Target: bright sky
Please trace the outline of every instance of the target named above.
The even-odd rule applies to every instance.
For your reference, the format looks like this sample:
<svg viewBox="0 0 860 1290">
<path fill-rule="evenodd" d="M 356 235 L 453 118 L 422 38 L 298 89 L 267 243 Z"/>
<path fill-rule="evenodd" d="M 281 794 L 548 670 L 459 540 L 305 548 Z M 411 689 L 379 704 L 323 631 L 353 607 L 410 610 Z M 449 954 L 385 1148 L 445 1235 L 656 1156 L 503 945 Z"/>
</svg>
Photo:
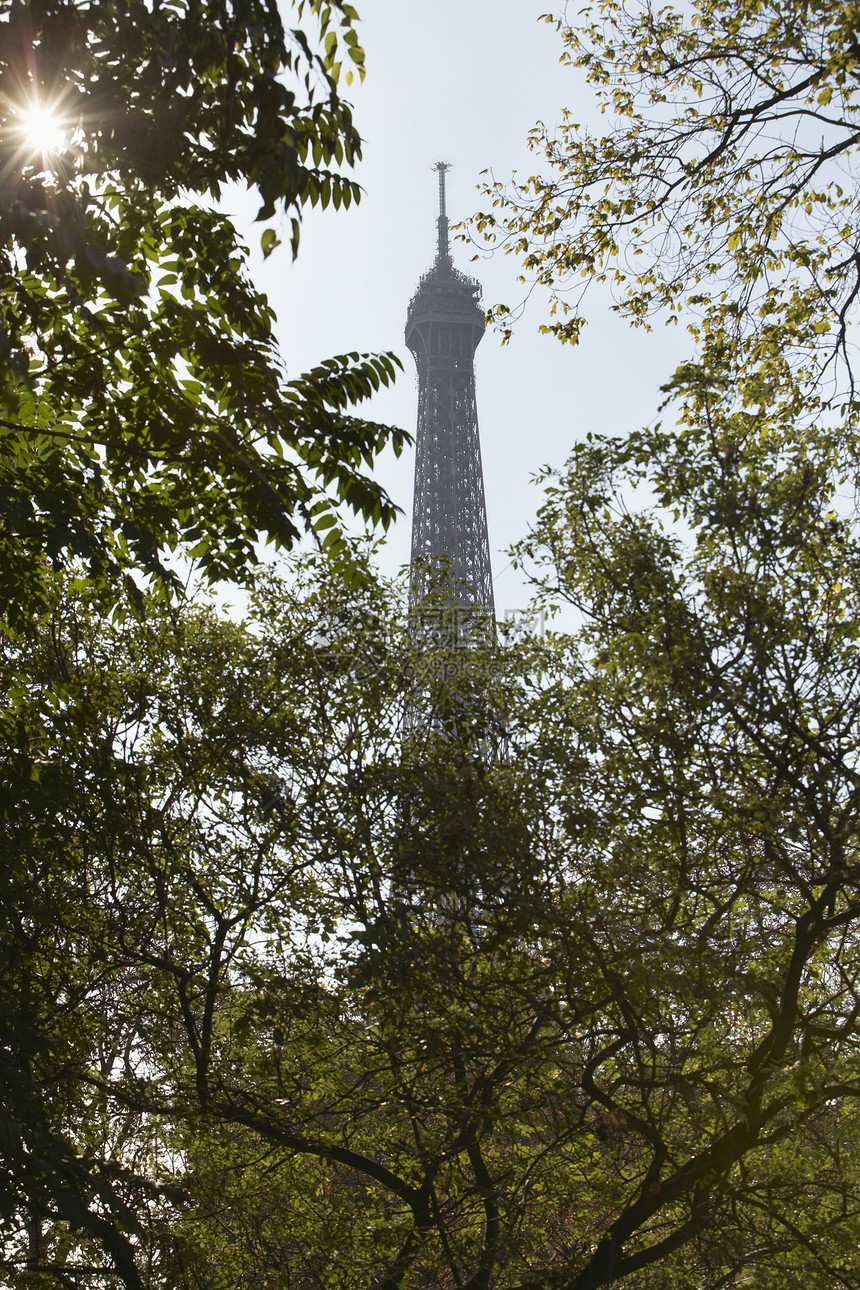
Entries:
<svg viewBox="0 0 860 1290">
<path fill-rule="evenodd" d="M 373 418 L 405 425 L 414 432 L 417 406 L 414 363 L 402 340 L 408 301 L 434 255 L 437 183 L 431 167 L 439 158 L 449 162 L 448 207 L 452 223 L 480 210 L 479 173 L 489 167 L 499 179 L 539 168 L 525 145 L 529 130 L 539 118 L 553 124 L 567 105 L 578 120 L 599 125 L 590 91 L 579 74 L 558 65 L 561 44 L 555 29 L 539 20 L 546 0 L 357 0 L 362 22 L 358 33 L 367 55 L 367 81 L 351 88 L 357 125 L 367 144 L 358 177 L 366 192 L 360 205 L 345 212 L 307 212 L 298 260 L 291 266 L 288 246 L 280 247 L 265 264 L 255 257 L 255 275 L 276 309 L 286 359 L 295 374 L 323 358 L 352 350 L 396 350 L 405 367 L 396 387 L 367 406 Z M 510 568 L 506 548 L 525 534 L 541 498 L 529 479 L 545 463 L 562 465 L 574 441 L 591 429 L 617 433 L 649 422 L 656 415 L 659 385 L 669 377 L 684 338 L 661 330 L 650 336 L 632 330 L 608 311 L 608 296 L 590 295 L 585 340 L 576 350 L 537 333 L 545 311 L 534 296 L 509 346 L 488 330 L 476 356 L 477 395 L 497 612 L 524 608 L 529 596 L 520 574 Z M 383 566 L 392 573 L 409 559 L 413 453 L 381 460 L 377 474 L 405 513 L 389 540 Z M 513 258 L 499 254 L 470 263 L 470 248 L 454 244 L 455 263 L 481 280 L 485 303 L 516 303 L 524 294 Z M 247 232 L 258 246 L 261 225 Z"/>
</svg>

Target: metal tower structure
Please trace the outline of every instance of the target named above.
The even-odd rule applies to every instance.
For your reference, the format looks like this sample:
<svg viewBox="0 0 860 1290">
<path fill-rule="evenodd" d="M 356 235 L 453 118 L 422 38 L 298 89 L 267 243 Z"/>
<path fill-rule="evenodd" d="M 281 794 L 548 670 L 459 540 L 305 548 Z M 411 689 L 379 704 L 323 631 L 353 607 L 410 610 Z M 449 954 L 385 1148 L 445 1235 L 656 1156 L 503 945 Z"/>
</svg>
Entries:
<svg viewBox="0 0 860 1290">
<path fill-rule="evenodd" d="M 450 252 L 446 197 L 446 162 L 435 165 L 439 184 L 436 258 L 431 268 L 421 279 L 408 308 L 405 340 L 416 361 L 419 392 L 412 528 L 410 606 L 417 618 L 430 587 L 443 585 L 445 601 L 453 607 L 479 611 L 494 619 L 493 593 L 475 392 L 473 357 L 486 327 L 478 282 L 455 269 Z"/>
</svg>

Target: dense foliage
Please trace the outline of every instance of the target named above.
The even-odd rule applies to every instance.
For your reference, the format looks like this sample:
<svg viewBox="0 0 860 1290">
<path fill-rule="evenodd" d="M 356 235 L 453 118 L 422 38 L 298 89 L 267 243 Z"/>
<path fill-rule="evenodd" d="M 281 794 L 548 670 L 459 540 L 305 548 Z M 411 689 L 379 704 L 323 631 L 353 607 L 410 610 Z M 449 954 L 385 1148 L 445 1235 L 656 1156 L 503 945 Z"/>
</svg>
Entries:
<svg viewBox="0 0 860 1290">
<path fill-rule="evenodd" d="M 245 627 L 193 606 L 108 625 L 85 596 L 70 595 L 39 645 L 7 645 L 3 663 L 18 715 L 3 726 L 4 759 L 15 775 L 3 803 L 4 893 L 2 1036 L 5 1284 L 117 1286 L 294 1286 L 601 1286 L 858 1285 L 856 1231 L 860 874 L 857 819 L 857 613 L 845 582 L 857 541 L 807 497 L 801 549 L 774 518 L 763 568 L 754 525 L 685 553 L 651 519 L 617 512 L 611 498 L 630 472 L 624 455 L 590 447 L 550 497 L 534 539 L 561 593 L 591 613 L 583 632 L 503 649 L 414 646 L 389 590 L 320 559 L 260 583 Z M 720 476 L 727 499 L 738 478 Z"/>
<path fill-rule="evenodd" d="M 593 86 L 610 126 L 595 136 L 567 114 L 558 131 L 539 125 L 531 138 L 544 170 L 509 188 L 494 184 L 478 229 L 522 257 L 524 272 L 554 293 L 547 331 L 574 342 L 585 320 L 580 301 L 593 280 L 610 282 L 617 309 L 636 325 L 681 321 L 690 332 L 690 355 L 665 384 L 667 424 L 619 436 L 591 434 L 562 471 L 547 473 L 548 497 L 534 532 L 520 550 L 550 602 L 572 602 L 584 625 L 569 653 L 556 703 L 579 730 L 575 745 L 588 769 L 570 811 L 579 833 L 575 874 L 595 873 L 595 947 L 617 1019 L 605 1026 L 602 1066 L 611 1083 L 592 1086 L 630 1154 L 604 1233 L 558 1283 L 590 1287 L 630 1274 L 636 1285 L 859 1284 L 860 1270 L 850 1244 L 858 1197 L 848 1162 L 858 1090 L 856 940 L 858 893 L 857 491 L 860 471 L 855 370 L 860 52 L 851 5 L 696 2 L 686 8 L 608 1 L 558 22 L 565 61 Z M 613 930 L 604 900 L 621 913 Z"/>
<path fill-rule="evenodd" d="M 394 508 L 363 468 L 384 443 L 403 436 L 352 415 L 351 407 L 393 376 L 392 358 L 346 355 L 288 382 L 275 342 L 271 310 L 246 273 L 246 250 L 215 202 L 231 181 L 258 190 L 263 220 L 286 211 L 297 248 L 301 207 L 307 203 L 346 205 L 360 196 L 356 181 L 340 172 L 360 156 L 360 138 L 338 89 L 342 58 L 363 69 L 350 5 L 302 1 L 294 16 L 310 20 L 310 34 L 288 28 L 276 6 L 260 0 L 165 4 L 8 0 L 0 9 L 0 350 L 3 406 L 0 411 L 0 606 L 17 623 L 49 601 L 50 571 L 76 557 L 95 579 L 136 567 L 160 585 L 170 578 L 161 556 L 181 545 L 208 577 L 238 576 L 252 562 L 259 537 L 288 547 L 305 527 L 334 524 L 324 490 L 374 521 L 390 519 Z M 278 241 L 272 227 L 262 235 L 265 251 Z"/>
<path fill-rule="evenodd" d="M 592 89 L 609 125 L 602 135 L 582 127 L 570 109 L 558 129 L 539 123 L 529 140 L 544 169 L 508 188 L 498 182 L 486 189 L 492 205 L 477 221 L 478 230 L 521 258 L 525 277 L 540 282 L 552 292 L 554 316 L 544 328 L 567 342 L 576 340 L 583 324 L 582 297 L 593 282 L 609 282 L 619 311 L 637 326 L 662 318 L 687 325 L 695 343 L 691 363 L 677 378 L 701 418 L 712 416 L 715 441 L 741 448 L 743 430 L 765 426 L 798 444 L 807 431 L 821 450 L 827 437 L 856 426 L 854 328 L 860 282 L 857 164 L 860 117 L 860 53 L 857 8 L 836 0 L 779 4 L 766 0 L 694 0 L 690 7 L 601 0 L 573 19 L 558 19 L 563 61 Z M 720 419 L 734 410 L 738 420 L 726 428 Z M 496 311 L 503 324 L 510 311 L 503 306 Z"/>
<path fill-rule="evenodd" d="M 16 1286 L 29 1268 L 39 1286 L 81 1277 L 93 1284 L 163 1286 L 250 1275 L 294 1278 L 305 1264 L 332 1264 L 347 1281 L 358 1273 L 351 1250 L 322 1240 L 314 1224 L 322 1173 L 292 1169 L 295 1156 L 358 1170 L 398 1192 L 397 1164 L 380 1162 L 388 1092 L 372 1068 L 384 1057 L 388 1022 L 373 1020 L 372 970 L 363 982 L 354 932 L 390 914 L 423 877 L 404 840 L 403 801 L 423 797 L 423 775 L 402 766 L 403 709 L 419 681 L 391 596 L 369 579 L 346 588 L 343 567 L 324 568 L 290 588 L 266 580 L 255 601 L 255 620 L 243 629 L 202 609 L 153 609 L 146 621 L 106 622 L 92 593 L 70 597 L 41 638 L 8 643 L 4 652 L 3 756 L 9 775 L 2 805 L 4 866 L 2 957 L 4 1281 Z M 263 1211 L 268 1228 L 283 1176 L 298 1188 L 261 1250 L 234 1235 Z M 439 782 L 440 808 L 455 814 L 471 783 L 461 766 Z M 423 658 L 420 684 L 426 695 L 436 686 L 440 721 L 450 701 L 451 668 L 434 680 Z M 361 1234 L 381 1203 L 371 1196 L 340 1219 Z M 382 1245 L 382 1264 L 391 1259 L 400 1219 Z M 283 1264 L 270 1253 L 273 1240 L 294 1251 Z M 261 1155 L 267 1164 L 257 1187 L 251 1166 Z M 369 1086 L 356 1105 L 352 1085 Z M 476 698 L 471 725 L 483 718 Z"/>
<path fill-rule="evenodd" d="M 97 580 L 57 574 L 43 628 L 2 637 L 2 841 L 0 1216 L 5 1286 L 117 1290 L 451 1287 L 472 1290 L 587 1290 L 626 1283 L 637 1290 L 860 1287 L 857 1105 L 860 1094 L 860 655 L 858 451 L 849 373 L 836 398 L 822 374 L 851 353 L 822 323 L 851 316 L 853 283 L 839 238 L 803 228 L 829 212 L 848 229 L 851 129 L 825 145 L 779 142 L 785 111 L 809 120 L 834 101 L 851 124 L 855 57 L 846 9 L 698 4 L 690 16 L 606 6 L 600 26 L 563 30 L 567 48 L 611 88 L 624 124 L 598 148 L 567 131 L 549 158 L 568 175 L 542 182 L 507 219 L 541 273 L 615 265 L 634 317 L 674 301 L 691 270 L 694 355 L 673 380 L 677 425 L 586 441 L 548 482 L 546 502 L 522 551 L 546 601 L 573 604 L 580 630 L 506 647 L 457 648 L 462 632 L 411 640 L 396 591 L 380 584 L 360 554 L 317 556 L 257 580 L 245 624 L 200 606 L 152 602 L 145 613 L 106 618 L 114 594 Z M 646 216 L 669 218 L 646 188 L 674 184 L 678 258 L 656 256 L 631 280 L 615 254 L 630 215 L 629 248 L 649 255 Z M 808 193 L 841 138 L 842 192 Z M 653 98 L 647 120 L 632 94 Z"/>
</svg>

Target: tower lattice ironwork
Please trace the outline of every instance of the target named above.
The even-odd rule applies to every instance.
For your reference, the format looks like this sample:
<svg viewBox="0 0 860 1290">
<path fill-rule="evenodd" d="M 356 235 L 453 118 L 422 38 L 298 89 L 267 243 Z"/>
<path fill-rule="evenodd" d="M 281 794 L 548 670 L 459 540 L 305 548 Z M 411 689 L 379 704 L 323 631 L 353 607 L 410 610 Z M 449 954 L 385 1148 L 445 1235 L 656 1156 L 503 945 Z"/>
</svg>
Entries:
<svg viewBox="0 0 860 1290">
<path fill-rule="evenodd" d="M 475 390 L 474 355 L 486 327 L 478 282 L 455 269 L 451 256 L 446 201 L 446 162 L 436 164 L 439 186 L 436 260 L 422 278 L 408 308 L 405 339 L 417 365 L 419 397 L 413 505 L 411 607 L 418 614 L 431 585 L 443 582 L 446 602 L 495 617 Z"/>
</svg>

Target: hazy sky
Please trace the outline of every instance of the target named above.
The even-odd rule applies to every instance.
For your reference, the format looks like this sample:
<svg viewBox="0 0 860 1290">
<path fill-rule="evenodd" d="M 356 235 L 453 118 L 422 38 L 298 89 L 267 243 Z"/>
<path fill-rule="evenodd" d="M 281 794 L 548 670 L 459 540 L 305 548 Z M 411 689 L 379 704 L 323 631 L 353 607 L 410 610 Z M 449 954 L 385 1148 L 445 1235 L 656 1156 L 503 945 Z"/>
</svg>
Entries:
<svg viewBox="0 0 860 1290">
<path fill-rule="evenodd" d="M 480 209 L 479 173 L 489 167 L 499 179 L 540 167 L 527 148 L 528 132 L 539 118 L 553 124 L 567 105 L 579 121 L 597 122 L 591 92 L 577 72 L 559 66 L 560 40 L 554 29 L 539 20 L 545 0 L 356 0 L 362 20 L 359 34 L 367 56 L 367 78 L 351 91 L 357 125 L 366 143 L 358 178 L 366 192 L 359 206 L 346 212 L 307 212 L 298 261 L 293 265 L 285 245 L 263 265 L 256 256 L 256 276 L 276 309 L 285 356 L 294 374 L 327 356 L 352 350 L 396 350 L 405 366 L 396 388 L 368 405 L 374 418 L 416 428 L 415 366 L 402 340 L 407 306 L 421 273 L 434 256 L 437 185 L 431 167 L 437 159 L 449 161 L 448 206 L 452 223 Z M 682 338 L 661 329 L 650 337 L 632 330 L 608 311 L 608 297 L 592 294 L 584 342 L 575 350 L 537 332 L 544 315 L 539 299 L 533 298 L 509 346 L 488 330 L 476 356 L 477 395 L 497 611 L 522 608 L 528 595 L 520 575 L 510 568 L 505 548 L 525 534 L 541 498 L 528 478 L 544 464 L 562 465 L 574 441 L 590 429 L 620 431 L 649 422 L 657 411 L 659 384 L 669 376 Z M 389 541 L 384 563 L 390 572 L 409 559 L 413 453 L 379 462 L 378 475 L 405 513 Z M 454 244 L 455 263 L 481 280 L 485 303 L 514 303 L 523 296 L 514 258 L 498 254 L 470 264 L 470 249 Z M 258 244 L 260 226 L 252 226 L 247 235 Z"/>
</svg>

